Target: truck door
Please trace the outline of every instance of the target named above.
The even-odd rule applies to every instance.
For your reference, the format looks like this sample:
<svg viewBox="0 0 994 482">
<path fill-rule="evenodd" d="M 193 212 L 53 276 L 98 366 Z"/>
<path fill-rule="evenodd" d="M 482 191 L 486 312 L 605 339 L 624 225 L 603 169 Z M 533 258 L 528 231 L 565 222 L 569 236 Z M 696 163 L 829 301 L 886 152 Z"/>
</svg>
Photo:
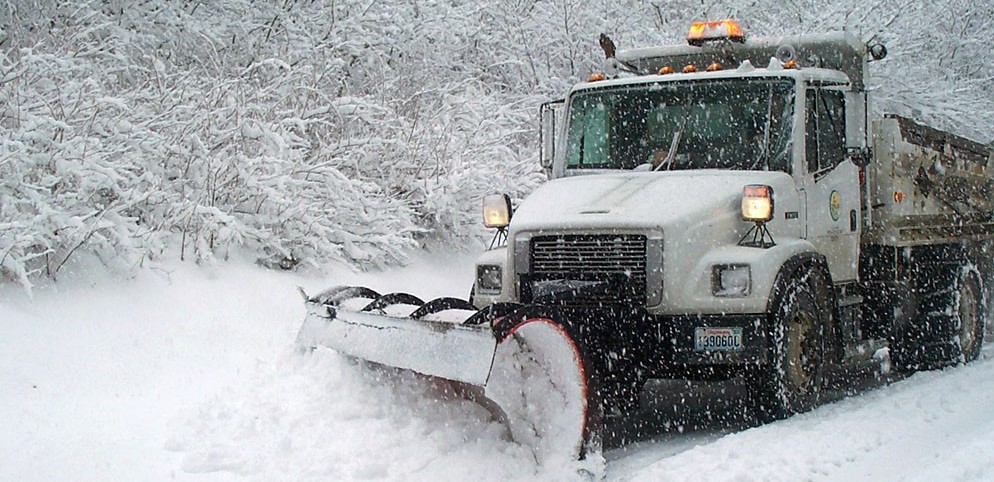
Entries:
<svg viewBox="0 0 994 482">
<path fill-rule="evenodd" d="M 804 190 L 807 220 L 807 237 L 821 254 L 826 256 L 833 282 L 854 281 L 857 277 L 860 210 L 859 183 L 858 169 L 846 155 L 846 113 L 844 91 L 821 88 L 808 88 L 805 94 L 805 165 Z"/>
</svg>

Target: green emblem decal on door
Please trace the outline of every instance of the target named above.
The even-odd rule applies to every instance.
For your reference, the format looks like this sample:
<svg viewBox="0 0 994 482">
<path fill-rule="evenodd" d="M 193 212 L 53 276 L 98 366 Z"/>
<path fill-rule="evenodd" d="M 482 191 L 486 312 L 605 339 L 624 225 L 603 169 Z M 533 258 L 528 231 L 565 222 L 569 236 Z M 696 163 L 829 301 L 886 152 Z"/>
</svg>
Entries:
<svg viewBox="0 0 994 482">
<path fill-rule="evenodd" d="M 838 221 L 840 216 L 841 204 L 841 197 L 839 193 L 835 190 L 833 190 L 830 196 L 830 214 L 833 221 Z"/>
</svg>

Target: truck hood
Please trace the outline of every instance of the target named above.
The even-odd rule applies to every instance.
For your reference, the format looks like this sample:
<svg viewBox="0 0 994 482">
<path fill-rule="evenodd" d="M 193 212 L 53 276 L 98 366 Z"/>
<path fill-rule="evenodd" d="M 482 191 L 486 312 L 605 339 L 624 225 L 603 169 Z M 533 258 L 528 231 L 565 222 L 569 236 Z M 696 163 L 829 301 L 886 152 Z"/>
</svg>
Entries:
<svg viewBox="0 0 994 482">
<path fill-rule="evenodd" d="M 551 181 L 534 192 L 515 212 L 511 225 L 512 231 L 559 230 L 581 230 L 611 228 L 658 228 L 694 218 L 701 220 L 727 217 L 738 212 L 742 189 L 745 184 L 771 184 L 775 188 L 789 178 L 786 174 L 775 172 L 699 170 L 693 171 L 645 172 L 628 172 L 575 176 Z"/>
</svg>

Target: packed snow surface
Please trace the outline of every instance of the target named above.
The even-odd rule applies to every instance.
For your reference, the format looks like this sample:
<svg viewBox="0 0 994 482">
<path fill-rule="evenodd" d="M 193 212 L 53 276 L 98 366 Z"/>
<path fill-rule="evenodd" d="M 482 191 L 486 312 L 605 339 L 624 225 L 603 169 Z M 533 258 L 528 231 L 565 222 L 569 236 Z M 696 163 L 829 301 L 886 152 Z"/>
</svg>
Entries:
<svg viewBox="0 0 994 482">
<path fill-rule="evenodd" d="M 453 480 L 568 480 L 581 477 L 556 462 L 537 465 L 531 451 L 506 439 L 506 431 L 486 410 L 457 396 L 448 385 L 405 373 L 358 364 L 326 349 L 302 356 L 292 345 L 305 312 L 296 285 L 312 293 L 335 284 L 364 284 L 381 292 L 408 291 L 425 298 L 468 293 L 473 265 L 468 256 L 422 261 L 406 268 L 371 275 L 341 271 L 320 280 L 233 264 L 209 269 L 183 265 L 127 280 L 71 281 L 36 290 L 32 299 L 10 286 L 0 292 L 0 480 L 36 481 L 141 480 Z M 917 375 L 861 392 L 792 419 L 757 427 L 738 418 L 733 388 L 682 389 L 683 384 L 657 384 L 643 399 L 644 416 L 656 425 L 636 443 L 606 452 L 608 481 L 705 480 L 994 480 L 994 353 L 989 349 L 972 365 Z"/>
</svg>

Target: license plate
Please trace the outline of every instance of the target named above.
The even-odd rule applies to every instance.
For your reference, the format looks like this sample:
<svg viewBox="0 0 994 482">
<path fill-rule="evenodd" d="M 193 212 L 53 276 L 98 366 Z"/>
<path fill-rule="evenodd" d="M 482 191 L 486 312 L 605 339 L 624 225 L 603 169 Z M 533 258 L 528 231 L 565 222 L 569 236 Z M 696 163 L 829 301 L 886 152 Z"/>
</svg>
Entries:
<svg viewBox="0 0 994 482">
<path fill-rule="evenodd" d="M 695 330 L 695 349 L 698 351 L 716 351 L 739 350 L 743 348 L 742 341 L 742 328 L 736 327 L 697 327 Z"/>
</svg>

